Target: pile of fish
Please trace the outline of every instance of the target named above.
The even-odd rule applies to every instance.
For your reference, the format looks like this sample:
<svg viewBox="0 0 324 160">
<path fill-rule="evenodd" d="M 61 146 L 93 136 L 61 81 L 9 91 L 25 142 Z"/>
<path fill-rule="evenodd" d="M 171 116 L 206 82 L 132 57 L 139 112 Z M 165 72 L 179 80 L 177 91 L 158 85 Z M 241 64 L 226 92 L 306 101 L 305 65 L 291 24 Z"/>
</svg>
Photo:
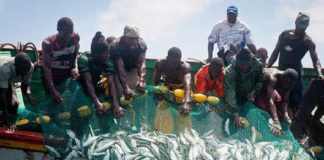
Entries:
<svg viewBox="0 0 324 160">
<path fill-rule="evenodd" d="M 131 134 L 123 131 L 119 131 L 113 134 L 109 134 L 96 135 L 92 132 L 87 136 L 83 137 L 81 142 L 70 129 L 67 132 L 70 137 L 69 143 L 68 141 L 70 151 L 65 158 L 67 160 L 79 158 L 88 159 L 104 159 L 102 160 L 119 159 L 129 160 L 138 159 L 176 160 L 189 159 L 189 160 L 202 159 L 210 160 L 217 159 L 233 159 L 241 160 L 260 159 L 275 160 L 298 159 L 311 159 L 311 157 L 301 149 L 297 152 L 293 152 L 292 145 L 288 140 L 286 143 L 272 142 L 255 142 L 255 133 L 252 126 L 252 135 L 251 139 L 244 142 L 237 140 L 229 140 L 225 142 L 219 140 L 213 136 L 213 132 L 212 130 L 200 136 L 194 129 L 186 130 L 178 135 L 172 134 L 165 134 L 161 132 L 150 132 L 142 130 L 138 133 Z M 52 155 L 58 158 L 60 155 L 55 149 L 47 145 L 46 147 Z"/>
</svg>

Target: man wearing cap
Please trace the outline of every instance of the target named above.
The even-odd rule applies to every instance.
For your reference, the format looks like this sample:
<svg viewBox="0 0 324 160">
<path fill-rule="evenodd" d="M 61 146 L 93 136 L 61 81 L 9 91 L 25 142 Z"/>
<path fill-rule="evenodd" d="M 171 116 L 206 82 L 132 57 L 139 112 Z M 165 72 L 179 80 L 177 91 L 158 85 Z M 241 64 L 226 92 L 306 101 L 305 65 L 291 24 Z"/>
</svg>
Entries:
<svg viewBox="0 0 324 160">
<path fill-rule="evenodd" d="M 281 33 L 275 48 L 269 60 L 267 67 L 270 68 L 275 62 L 279 55 L 279 70 L 286 70 L 287 68 L 291 68 L 295 69 L 298 73 L 298 78 L 296 82 L 295 87 L 290 97 L 290 107 L 294 110 L 292 111 L 297 111 L 299 103 L 302 97 L 302 91 L 303 87 L 302 78 L 303 71 L 302 60 L 306 53 L 309 51 L 313 64 L 314 68 L 318 74 L 318 78 L 323 79 L 323 76 L 321 70 L 321 66 L 316 50 L 316 45 L 309 36 L 305 32 L 309 24 L 310 17 L 307 13 L 299 12 L 295 22 L 295 29 L 291 30 L 287 30 Z"/>
<path fill-rule="evenodd" d="M 121 37 L 116 39 L 111 46 L 111 57 L 115 63 L 118 74 L 118 78 L 116 75 L 115 79 L 118 94 L 124 93 L 126 100 L 135 95 L 132 89 L 135 89 L 143 94 L 146 89 L 145 75 L 146 73 L 145 56 L 147 48 L 146 44 L 142 38 L 140 38 L 138 28 L 133 26 L 125 26 L 124 31 L 124 35 Z"/>
<path fill-rule="evenodd" d="M 237 18 L 238 14 L 238 10 L 237 7 L 233 6 L 229 6 L 227 9 L 227 17 L 226 19 L 219 22 L 214 26 L 212 31 L 209 37 L 208 38 L 208 59 L 206 60 L 210 61 L 211 60 L 213 56 L 214 45 L 216 42 L 219 50 L 220 50 L 227 44 L 231 43 L 235 45 L 245 45 L 245 43 L 248 47 L 252 52 L 252 53 L 256 54 L 256 48 L 253 42 L 250 30 L 247 24 L 246 24 L 238 19 Z"/>
<path fill-rule="evenodd" d="M 239 127 L 245 124 L 241 119 L 239 115 L 239 106 L 244 104 L 249 101 L 254 102 L 256 95 L 261 89 L 263 85 L 264 77 L 264 70 L 261 62 L 256 58 L 254 56 L 249 49 L 243 48 L 239 52 L 233 59 L 231 64 L 225 69 L 224 87 L 225 95 L 225 101 L 227 104 L 227 111 L 232 114 L 233 114 L 234 118 L 234 126 Z"/>
</svg>

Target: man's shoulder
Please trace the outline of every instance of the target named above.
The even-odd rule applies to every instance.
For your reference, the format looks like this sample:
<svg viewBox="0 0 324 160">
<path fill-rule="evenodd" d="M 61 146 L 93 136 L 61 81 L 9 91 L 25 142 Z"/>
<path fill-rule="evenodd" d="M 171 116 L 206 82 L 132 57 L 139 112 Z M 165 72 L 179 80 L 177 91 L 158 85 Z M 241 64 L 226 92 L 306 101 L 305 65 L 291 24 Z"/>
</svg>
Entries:
<svg viewBox="0 0 324 160">
<path fill-rule="evenodd" d="M 14 59 L 13 57 L 1 56 L 0 57 L 0 79 L 2 80 L 9 79 L 9 78 L 11 74 L 11 68 L 14 64 Z"/>
<path fill-rule="evenodd" d="M 166 63 L 166 59 L 158 59 L 156 62 L 156 66 L 160 68 L 164 68 L 163 67 Z"/>
<path fill-rule="evenodd" d="M 147 46 L 146 43 L 143 38 L 139 38 L 138 44 L 141 50 L 145 50 L 143 51 L 147 50 Z"/>
</svg>

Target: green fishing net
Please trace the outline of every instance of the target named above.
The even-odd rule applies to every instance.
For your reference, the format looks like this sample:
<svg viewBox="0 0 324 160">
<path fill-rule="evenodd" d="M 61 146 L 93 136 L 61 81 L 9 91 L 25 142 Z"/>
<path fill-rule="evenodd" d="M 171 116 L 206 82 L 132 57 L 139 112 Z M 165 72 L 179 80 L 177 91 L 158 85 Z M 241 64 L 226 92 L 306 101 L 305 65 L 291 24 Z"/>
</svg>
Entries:
<svg viewBox="0 0 324 160">
<path fill-rule="evenodd" d="M 229 141 L 235 139 L 244 142 L 248 140 L 250 141 L 254 139 L 255 142 L 273 142 L 279 145 L 288 146 L 291 152 L 300 152 L 301 148 L 290 131 L 288 124 L 283 124 L 284 135 L 278 137 L 274 136 L 270 131 L 271 118 L 267 113 L 258 109 L 251 103 L 247 103 L 240 107 L 240 116 L 245 117 L 248 122 L 247 126 L 240 128 L 234 128 L 232 116 L 225 112 L 220 111 L 221 104 L 213 106 L 205 102 L 192 104 L 193 108 L 188 116 L 180 115 L 181 103 L 177 104 L 173 99 L 173 94 L 169 92 L 163 96 L 155 94 L 153 86 L 148 86 L 146 94 L 136 94 L 136 96 L 130 104 L 122 105 L 126 112 L 125 116 L 117 119 L 113 116 L 112 109 L 113 107 L 110 98 L 105 95 L 100 95 L 100 101 L 109 104 L 106 115 L 97 115 L 94 106 L 91 101 L 85 93 L 79 82 L 69 79 L 55 88 L 63 95 L 63 101 L 60 103 L 53 102 L 51 96 L 45 96 L 44 100 L 37 106 L 37 116 L 50 116 L 50 122 L 41 121 L 43 133 L 46 140 L 46 144 L 55 148 L 59 152 L 63 154 L 68 152 L 66 148 L 68 141 L 67 129 L 72 130 L 80 140 L 92 133 L 96 135 L 100 135 L 108 133 L 114 133 L 121 130 L 131 133 L 137 133 L 144 128 L 149 131 L 160 131 L 167 134 L 178 134 L 186 129 L 193 129 L 202 135 L 211 130 L 213 135 L 218 139 L 225 141 Z M 216 108 L 211 110 L 212 107 Z"/>
</svg>

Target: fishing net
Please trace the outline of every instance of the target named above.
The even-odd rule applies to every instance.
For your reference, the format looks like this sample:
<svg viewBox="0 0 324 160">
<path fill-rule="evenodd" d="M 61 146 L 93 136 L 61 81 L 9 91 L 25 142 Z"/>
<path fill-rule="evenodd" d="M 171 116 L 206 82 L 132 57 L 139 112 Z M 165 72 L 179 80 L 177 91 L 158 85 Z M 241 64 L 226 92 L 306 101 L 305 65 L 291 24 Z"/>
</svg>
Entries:
<svg viewBox="0 0 324 160">
<path fill-rule="evenodd" d="M 271 142 L 275 146 L 284 146 L 289 152 L 290 156 L 298 153 L 304 155 L 303 159 L 310 158 L 299 145 L 290 131 L 288 124 L 282 124 L 284 132 L 284 134 L 279 137 L 274 136 L 270 131 L 271 118 L 267 113 L 258 109 L 251 103 L 247 103 L 240 107 L 240 116 L 245 118 L 247 123 L 246 127 L 237 128 L 233 127 L 233 121 L 232 116 L 225 112 L 221 111 L 220 107 L 222 103 L 215 105 L 205 102 L 192 104 L 192 111 L 186 116 L 179 113 L 182 103 L 176 103 L 172 91 L 162 95 L 154 93 L 154 86 L 147 86 L 147 92 L 144 94 L 136 94 L 135 98 L 130 102 L 120 102 L 126 111 L 125 116 L 118 119 L 113 117 L 112 110 L 113 106 L 111 100 L 105 95 L 100 95 L 100 99 L 104 104 L 108 114 L 102 115 L 97 115 L 93 104 L 84 91 L 79 82 L 69 79 L 55 88 L 63 95 L 63 101 L 60 103 L 55 103 L 50 96 L 46 96 L 43 100 L 37 107 L 37 117 L 50 117 L 50 120 L 44 118 L 40 118 L 44 136 L 46 140 L 46 145 L 53 147 L 47 149 L 50 150 L 54 149 L 63 156 L 72 155 L 72 151 L 78 154 L 72 144 L 71 137 L 71 133 L 66 132 L 70 130 L 75 133 L 76 138 L 75 145 L 78 146 L 85 142 L 89 137 L 94 136 L 112 134 L 122 130 L 129 134 L 138 134 L 141 130 L 160 132 L 166 134 L 173 134 L 178 135 L 188 130 L 193 129 L 201 136 L 210 132 L 216 140 L 232 142 L 235 140 L 245 143 Z M 87 155 L 84 147 L 80 152 L 80 155 Z"/>
</svg>

